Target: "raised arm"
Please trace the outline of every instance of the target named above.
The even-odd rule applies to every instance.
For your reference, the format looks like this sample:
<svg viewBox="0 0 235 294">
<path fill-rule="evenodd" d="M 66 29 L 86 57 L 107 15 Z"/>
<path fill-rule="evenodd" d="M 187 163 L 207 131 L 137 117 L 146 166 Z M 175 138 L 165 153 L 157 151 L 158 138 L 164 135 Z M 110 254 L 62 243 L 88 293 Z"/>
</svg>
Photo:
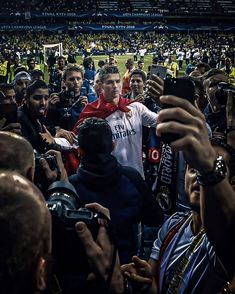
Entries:
<svg viewBox="0 0 235 294">
<path fill-rule="evenodd" d="M 188 164 L 199 172 L 205 180 L 209 174 L 214 174 L 217 155 L 214 149 L 211 145 L 208 137 L 203 114 L 189 102 L 178 97 L 172 96 L 163 96 L 160 101 L 174 106 L 170 109 L 162 110 L 159 114 L 157 130 L 158 136 L 168 132 L 180 134 L 180 138 L 170 144 L 173 149 L 177 151 L 182 150 L 185 158 Z M 229 182 L 228 178 L 222 178 L 217 181 L 211 182 L 201 187 L 201 218 L 208 237 L 227 270 L 231 276 L 234 271 L 235 239 L 235 194 Z"/>
</svg>

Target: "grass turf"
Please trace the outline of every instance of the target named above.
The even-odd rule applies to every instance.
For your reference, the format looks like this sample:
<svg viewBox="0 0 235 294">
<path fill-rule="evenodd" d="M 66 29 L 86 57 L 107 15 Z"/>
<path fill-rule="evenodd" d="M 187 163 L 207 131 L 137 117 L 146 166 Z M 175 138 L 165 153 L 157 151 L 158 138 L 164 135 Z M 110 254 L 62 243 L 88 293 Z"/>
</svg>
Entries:
<svg viewBox="0 0 235 294">
<path fill-rule="evenodd" d="M 120 71 L 121 76 L 123 76 L 126 71 L 125 63 L 128 58 L 133 58 L 133 55 L 115 55 L 115 57 L 117 61 L 117 65 Z M 146 55 L 144 59 L 144 71 L 148 72 L 148 66 L 152 64 L 152 59 L 153 55 Z M 95 68 L 98 69 L 98 61 L 101 60 L 107 60 L 105 59 L 109 56 L 105 55 L 95 55 L 97 56 L 92 56 L 93 59 L 95 64 Z M 41 65 L 41 69 L 44 71 L 45 75 L 45 81 L 48 82 L 48 74 L 46 66 L 45 67 L 42 63 Z M 186 65 L 184 61 L 182 70 L 180 71 L 178 76 L 183 76 L 185 72 Z M 82 56 L 77 56 L 77 62 L 78 64 L 82 64 Z M 135 63 L 135 64 L 137 68 L 137 60 Z"/>
</svg>

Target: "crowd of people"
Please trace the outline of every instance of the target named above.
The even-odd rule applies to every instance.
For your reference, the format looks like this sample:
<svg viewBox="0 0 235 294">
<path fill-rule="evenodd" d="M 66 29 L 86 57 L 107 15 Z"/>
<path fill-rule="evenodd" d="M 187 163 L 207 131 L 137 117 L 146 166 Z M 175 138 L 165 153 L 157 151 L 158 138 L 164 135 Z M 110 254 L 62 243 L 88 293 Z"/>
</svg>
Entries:
<svg viewBox="0 0 235 294">
<path fill-rule="evenodd" d="M 22 58 L 35 57 L 40 62 L 39 54 L 43 52 L 43 45 L 49 44 L 53 44 L 62 42 L 65 53 L 71 51 L 78 54 L 107 54 L 111 53 L 118 54 L 135 53 L 139 54 L 139 51 L 144 49 L 146 54 L 160 54 L 164 59 L 170 54 L 178 54 L 179 50 L 183 52 L 183 59 L 188 59 L 186 55 L 190 54 L 190 56 L 198 50 L 200 58 L 204 51 L 208 58 L 212 58 L 219 62 L 220 56 L 226 52 L 226 55 L 234 60 L 234 46 L 235 42 L 233 34 L 215 33 L 206 33 L 178 34 L 174 33 L 170 34 L 160 34 L 156 32 L 147 32 L 103 33 L 78 33 L 72 37 L 68 34 L 61 34 L 29 32 L 27 33 L 1 34 L 0 41 L 1 55 L 9 59 L 9 54 L 19 53 Z M 215 38 L 218 41 L 214 43 Z"/>
<path fill-rule="evenodd" d="M 216 13 L 222 13 L 226 12 L 226 5 L 223 5 L 223 1 L 207 1 L 207 5 L 202 5 L 201 1 L 188 2 L 183 0 L 175 2 L 170 1 L 166 3 L 153 0 L 144 1 L 140 1 L 137 6 L 134 1 L 128 0 L 130 1 L 117 0 L 108 2 L 108 7 L 105 2 L 95 2 L 90 0 L 86 1 L 83 0 L 79 2 L 79 6 L 76 1 L 52 1 L 48 2 L 47 0 L 39 1 L 34 0 L 30 1 L 23 0 L 21 1 L 5 1 L 4 3 L 3 10 L 9 11 L 15 11 L 30 10 L 34 11 L 55 12 L 76 12 L 93 10 L 94 11 L 100 10 L 105 11 L 132 12 L 144 12 L 150 8 L 151 12 L 155 12 L 163 11 L 169 13 L 183 13 L 208 12 L 208 11 Z"/>
<path fill-rule="evenodd" d="M 145 34 L 100 34 L 98 41 L 97 35 L 79 34 L 73 40 L 78 48 L 84 50 L 83 62 L 79 66 L 71 53 L 68 57 L 52 54 L 48 60 L 49 82 L 45 81 L 43 72 L 40 68 L 39 52 L 43 34 L 36 40 L 38 34 L 26 34 L 21 41 L 20 36 L 1 35 L 0 136 L 0 227 L 5 236 L 0 241 L 0 285 L 2 294 L 63 293 L 67 294 L 84 293 L 210 293 L 235 293 L 234 241 L 235 213 L 235 98 L 234 36 L 225 34 L 159 35 L 150 32 Z M 99 68 L 95 68 L 90 49 L 91 42 L 101 49 L 108 49 L 110 54 L 98 63 Z M 125 61 L 126 73 L 122 76 L 114 52 L 121 48 L 134 53 Z M 150 68 L 144 68 L 145 54 L 152 49 L 154 54 Z M 187 64 L 185 76 L 177 79 L 179 70 L 183 64 Z M 27 57 L 27 66 L 20 63 L 24 53 Z"/>
</svg>

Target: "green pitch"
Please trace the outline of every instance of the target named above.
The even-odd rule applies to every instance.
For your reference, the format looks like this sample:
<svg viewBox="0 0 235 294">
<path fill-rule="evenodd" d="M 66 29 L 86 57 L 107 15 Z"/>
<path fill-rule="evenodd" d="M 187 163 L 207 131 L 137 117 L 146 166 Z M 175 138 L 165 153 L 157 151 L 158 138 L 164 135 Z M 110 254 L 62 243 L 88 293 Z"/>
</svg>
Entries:
<svg viewBox="0 0 235 294">
<path fill-rule="evenodd" d="M 129 55 L 115 55 L 116 61 L 117 59 L 117 64 L 121 74 L 121 76 L 123 76 L 126 70 L 125 63 L 128 58 L 135 58 L 133 57 L 135 56 L 127 54 Z M 152 59 L 153 55 L 146 55 L 144 59 L 144 71 L 148 72 L 148 68 L 152 63 Z M 96 56 L 92 56 L 92 60 L 93 59 L 95 64 L 95 68 L 98 69 L 98 61 L 101 60 L 106 60 L 108 56 L 104 55 L 100 55 Z M 45 67 L 41 63 L 41 69 L 44 71 L 45 75 L 45 80 L 48 81 L 48 77 L 47 68 Z M 185 62 L 184 62 L 182 71 L 179 72 L 179 76 L 183 76 L 185 71 L 186 66 Z M 82 64 L 82 56 L 77 56 L 77 62 L 78 64 Z M 137 62 L 135 62 L 136 68 L 137 66 Z"/>
<path fill-rule="evenodd" d="M 134 57 L 135 56 L 127 54 L 129 55 L 115 55 L 115 57 L 118 63 L 117 64 L 121 74 L 123 76 L 126 71 L 125 63 L 128 58 L 133 58 L 134 60 Z M 152 63 L 152 59 L 153 55 L 145 55 L 144 60 L 144 71 L 148 72 L 148 68 Z M 98 55 L 100 56 L 92 56 L 93 59 L 95 63 L 95 68 L 98 69 L 98 61 L 101 60 L 106 60 L 107 56 L 103 55 Z M 179 76 L 185 75 L 184 74 L 186 66 L 184 62 L 182 71 L 179 72 Z M 77 57 L 78 64 L 82 63 L 82 57 L 80 56 Z M 137 62 L 135 62 L 136 68 L 137 66 Z"/>
</svg>

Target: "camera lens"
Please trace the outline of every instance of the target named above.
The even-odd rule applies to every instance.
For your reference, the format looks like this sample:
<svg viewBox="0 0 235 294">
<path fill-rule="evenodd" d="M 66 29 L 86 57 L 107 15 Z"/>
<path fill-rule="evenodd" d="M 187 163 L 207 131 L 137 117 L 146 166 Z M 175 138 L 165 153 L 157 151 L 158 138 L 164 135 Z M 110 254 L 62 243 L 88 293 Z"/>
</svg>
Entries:
<svg viewBox="0 0 235 294">
<path fill-rule="evenodd" d="M 51 202 L 55 203 L 60 202 L 64 204 L 66 208 L 71 209 L 76 209 L 80 207 L 81 207 L 81 202 L 79 197 L 75 189 L 71 183 L 59 181 L 60 182 L 55 182 L 50 185 L 47 191 L 46 196 L 48 200 L 48 202 L 53 203 Z"/>
</svg>

